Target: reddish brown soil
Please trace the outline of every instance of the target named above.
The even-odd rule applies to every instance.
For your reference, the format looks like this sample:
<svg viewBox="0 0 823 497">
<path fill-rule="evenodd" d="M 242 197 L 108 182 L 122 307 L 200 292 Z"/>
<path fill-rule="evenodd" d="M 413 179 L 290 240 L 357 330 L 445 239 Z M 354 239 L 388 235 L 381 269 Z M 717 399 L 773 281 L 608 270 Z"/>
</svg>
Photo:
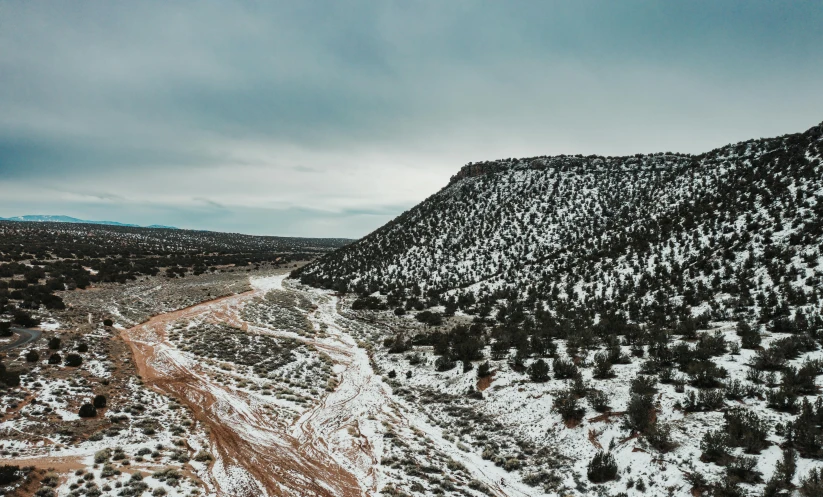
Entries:
<svg viewBox="0 0 823 497">
<path fill-rule="evenodd" d="M 123 339 L 131 346 L 137 368 L 146 385 L 161 393 L 174 397 L 190 409 L 198 421 L 207 427 L 218 464 L 222 463 L 227 468 L 243 468 L 269 495 L 334 496 L 361 496 L 361 490 L 356 478 L 325 454 L 321 447 L 302 444 L 284 429 L 270 423 L 262 411 L 244 393 L 231 389 L 212 380 L 199 366 L 180 359 L 173 351 L 173 347 L 166 339 L 165 326 L 180 319 L 197 317 L 245 327 L 237 312 L 245 300 L 255 297 L 256 291 L 220 298 L 177 311 L 157 316 L 142 324 L 122 332 Z M 261 492 L 252 485 L 237 485 L 227 488 L 225 483 L 212 478 L 210 483 L 220 495 L 230 495 L 234 497 L 258 496 Z"/>
<path fill-rule="evenodd" d="M 604 421 L 606 422 L 610 422 L 612 417 L 615 417 L 625 415 L 626 413 L 625 411 L 621 411 L 617 412 L 613 411 L 609 411 L 603 414 L 587 419 L 591 423 Z"/>
<path fill-rule="evenodd" d="M 589 429 L 588 432 L 588 438 L 591 443 L 597 448 L 602 450 L 602 446 L 599 442 L 597 438 L 597 434 L 594 429 Z"/>
<path fill-rule="evenodd" d="M 496 370 L 491 372 L 489 376 L 483 377 L 478 380 L 476 386 L 477 390 L 481 392 L 484 391 L 491 386 L 495 375 L 497 371 Z"/>
</svg>

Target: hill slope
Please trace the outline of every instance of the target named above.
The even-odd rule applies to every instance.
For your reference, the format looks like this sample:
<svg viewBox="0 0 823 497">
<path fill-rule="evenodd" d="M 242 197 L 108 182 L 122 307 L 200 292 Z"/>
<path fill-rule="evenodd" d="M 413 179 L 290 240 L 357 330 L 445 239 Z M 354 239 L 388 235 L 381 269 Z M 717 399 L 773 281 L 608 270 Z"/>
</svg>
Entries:
<svg viewBox="0 0 823 497">
<path fill-rule="evenodd" d="M 560 320 L 584 327 L 613 312 L 638 322 L 674 325 L 692 315 L 703 314 L 715 319 L 746 317 L 786 325 L 794 309 L 804 309 L 807 318 L 819 319 L 823 223 L 823 124 L 802 133 L 736 143 L 699 155 L 663 153 L 622 157 L 562 156 L 502 160 L 465 165 L 444 189 L 365 238 L 329 254 L 295 273 L 304 283 L 342 290 L 388 294 L 388 304 L 419 308 L 418 297 L 428 306 L 445 304 L 447 313 L 457 308 L 482 315 L 494 313 L 500 321 L 517 323 L 531 316 L 543 324 Z"/>
</svg>

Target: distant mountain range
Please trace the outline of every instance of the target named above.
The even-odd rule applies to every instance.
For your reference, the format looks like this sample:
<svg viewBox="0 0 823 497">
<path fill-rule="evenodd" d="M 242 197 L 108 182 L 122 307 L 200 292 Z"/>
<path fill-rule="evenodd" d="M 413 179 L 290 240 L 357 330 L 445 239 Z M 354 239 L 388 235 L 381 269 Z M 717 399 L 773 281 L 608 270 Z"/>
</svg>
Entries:
<svg viewBox="0 0 823 497">
<path fill-rule="evenodd" d="M 87 224 L 110 225 L 114 226 L 135 227 L 155 228 L 176 229 L 176 227 L 161 225 L 156 225 L 142 226 L 134 224 L 122 223 L 114 221 L 100 221 L 84 220 L 62 215 L 26 215 L 7 218 L 0 218 L 0 220 L 6 221 L 29 222 L 57 222 L 64 223 Z"/>
</svg>

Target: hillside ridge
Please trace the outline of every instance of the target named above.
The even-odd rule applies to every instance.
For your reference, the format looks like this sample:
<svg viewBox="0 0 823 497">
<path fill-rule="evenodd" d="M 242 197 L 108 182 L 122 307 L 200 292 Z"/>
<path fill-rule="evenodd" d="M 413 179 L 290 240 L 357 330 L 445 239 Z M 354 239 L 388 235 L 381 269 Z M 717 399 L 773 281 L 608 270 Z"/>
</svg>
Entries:
<svg viewBox="0 0 823 497">
<path fill-rule="evenodd" d="M 706 231 L 710 239 L 723 238 L 721 252 L 729 251 L 735 263 L 719 271 L 718 295 L 726 277 L 728 287 L 739 258 L 763 258 L 763 249 L 773 242 L 746 230 L 743 225 L 782 231 L 783 225 L 774 216 L 791 218 L 790 229 L 798 227 L 788 249 L 816 250 L 816 237 L 820 231 L 820 150 L 823 122 L 802 133 L 738 142 L 699 155 L 664 153 L 615 157 L 568 155 L 535 157 L 472 163 L 463 166 L 444 188 L 364 238 L 328 254 L 293 274 L 307 284 L 367 294 L 378 291 L 391 297 L 392 303 L 422 300 L 429 306 L 446 305 L 472 311 L 495 311 L 503 298 L 511 305 L 530 307 L 525 313 L 534 317 L 544 310 L 555 316 L 558 310 L 548 301 L 565 300 L 578 307 L 600 290 L 612 295 L 599 297 L 596 307 L 627 313 L 632 300 L 650 299 L 648 287 L 635 299 L 624 295 L 643 281 L 617 282 L 620 271 L 636 273 L 635 278 L 653 278 L 653 274 L 637 274 L 629 258 L 651 259 L 650 264 L 668 273 L 711 262 L 711 246 L 692 245 L 690 234 Z M 670 302 L 697 283 L 698 278 L 680 282 L 657 297 Z M 774 200 L 786 200 L 786 214 L 775 211 Z M 580 282 L 581 273 L 598 281 Z M 564 290 L 576 286 L 577 299 Z M 749 282 L 766 291 L 761 279 Z M 668 248 L 676 242 L 686 246 Z M 485 300 L 481 309 L 474 303 Z M 623 295 L 615 305 L 615 295 Z"/>
</svg>

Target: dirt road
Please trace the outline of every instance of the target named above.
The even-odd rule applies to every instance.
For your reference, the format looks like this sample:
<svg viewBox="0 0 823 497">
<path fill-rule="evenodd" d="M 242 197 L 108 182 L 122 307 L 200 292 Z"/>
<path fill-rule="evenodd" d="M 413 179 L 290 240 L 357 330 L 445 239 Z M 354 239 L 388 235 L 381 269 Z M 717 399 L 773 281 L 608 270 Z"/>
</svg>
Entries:
<svg viewBox="0 0 823 497">
<path fill-rule="evenodd" d="M 354 474 L 329 456 L 324 437 L 314 433 L 312 423 L 303 423 L 298 437 L 268 421 L 265 402 L 241 391 L 218 383 L 204 373 L 197 361 L 179 351 L 166 338 L 166 325 L 179 320 L 193 318 L 241 324 L 240 311 L 246 302 L 265 293 L 265 288 L 211 301 L 178 311 L 157 316 L 145 323 L 123 331 L 122 336 L 132 348 L 141 377 L 148 386 L 176 398 L 190 408 L 198 420 L 209 428 L 216 459 L 207 483 L 217 495 L 235 496 L 280 495 L 325 496 L 359 496 L 365 493 Z"/>
<path fill-rule="evenodd" d="M 207 302 L 174 312 L 157 316 L 142 324 L 122 332 L 123 339 L 131 346 L 140 375 L 149 387 L 173 397 L 190 408 L 197 420 L 208 428 L 215 460 L 203 480 L 211 494 L 221 496 L 376 496 L 381 485 L 380 464 L 384 441 L 384 423 L 390 420 L 429 434 L 434 449 L 466 464 L 475 478 L 486 484 L 490 494 L 497 496 L 523 496 L 529 493 L 503 488 L 494 465 L 473 454 L 462 451 L 441 436 L 414 407 L 398 402 L 380 376 L 373 371 L 367 351 L 359 346 L 346 329 L 354 323 L 337 313 L 335 296 L 307 292 L 303 294 L 317 306 L 306 314 L 315 329 L 325 331 L 314 336 L 301 336 L 257 326 L 242 319 L 242 310 L 246 304 L 270 291 L 295 291 L 281 287 L 285 275 L 252 280 L 252 291 Z M 251 333 L 280 335 L 301 341 L 332 358 L 340 381 L 336 388 L 313 404 L 298 418 L 286 424 L 272 422 L 267 411 L 276 401 L 222 384 L 206 373 L 200 359 L 179 350 L 166 338 L 167 325 L 185 319 L 227 324 Z"/>
<path fill-rule="evenodd" d="M 4 352 L 33 342 L 37 340 L 41 337 L 42 333 L 39 329 L 35 329 L 17 328 L 13 328 L 10 330 L 19 336 L 13 341 L 7 344 L 0 346 L 0 352 Z"/>
</svg>

